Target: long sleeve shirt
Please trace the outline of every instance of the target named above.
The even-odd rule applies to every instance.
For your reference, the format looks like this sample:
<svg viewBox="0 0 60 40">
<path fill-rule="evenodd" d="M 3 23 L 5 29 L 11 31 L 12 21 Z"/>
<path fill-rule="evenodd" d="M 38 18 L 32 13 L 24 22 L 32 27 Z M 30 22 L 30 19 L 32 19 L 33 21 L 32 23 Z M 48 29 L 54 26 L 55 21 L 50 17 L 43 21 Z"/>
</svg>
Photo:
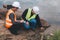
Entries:
<svg viewBox="0 0 60 40">
<path fill-rule="evenodd" d="M 9 16 L 9 17 L 11 20 L 13 24 L 20 24 L 20 22 L 16 22 L 14 19 L 14 14 L 12 12 Z"/>
</svg>

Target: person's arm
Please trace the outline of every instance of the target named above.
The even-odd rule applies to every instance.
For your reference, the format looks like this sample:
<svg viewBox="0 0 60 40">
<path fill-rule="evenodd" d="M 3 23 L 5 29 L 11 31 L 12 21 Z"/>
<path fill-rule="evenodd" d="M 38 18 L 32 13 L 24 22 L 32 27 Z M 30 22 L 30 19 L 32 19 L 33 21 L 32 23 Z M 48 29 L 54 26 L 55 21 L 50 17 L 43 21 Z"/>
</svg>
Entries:
<svg viewBox="0 0 60 40">
<path fill-rule="evenodd" d="M 25 21 L 23 20 L 16 20 L 15 22 L 14 18 L 14 14 L 12 12 L 9 16 L 9 17 L 11 20 L 13 24 L 22 23 Z"/>
<path fill-rule="evenodd" d="M 41 20 L 40 22 L 40 18 L 37 14 L 36 18 L 38 27 L 39 26 L 42 27 Z"/>
<path fill-rule="evenodd" d="M 14 14 L 12 12 L 9 16 L 9 17 L 14 25 L 15 22 L 14 17 Z"/>
<path fill-rule="evenodd" d="M 27 9 L 23 12 L 22 17 L 25 21 L 27 21 L 26 18 L 25 18 L 28 11 L 28 9 Z"/>
</svg>

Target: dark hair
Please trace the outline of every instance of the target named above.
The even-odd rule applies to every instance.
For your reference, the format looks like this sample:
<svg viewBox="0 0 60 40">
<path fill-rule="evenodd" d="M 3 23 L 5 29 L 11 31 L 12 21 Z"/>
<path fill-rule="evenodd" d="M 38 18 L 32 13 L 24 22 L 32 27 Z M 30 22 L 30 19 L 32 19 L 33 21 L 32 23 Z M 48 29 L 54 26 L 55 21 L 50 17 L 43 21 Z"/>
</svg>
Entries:
<svg viewBox="0 0 60 40">
<path fill-rule="evenodd" d="M 7 9 L 15 8 L 19 9 L 18 8 L 11 5 L 7 5 Z"/>
<path fill-rule="evenodd" d="M 7 5 L 7 9 L 10 9 L 14 6 L 11 5 Z"/>
</svg>

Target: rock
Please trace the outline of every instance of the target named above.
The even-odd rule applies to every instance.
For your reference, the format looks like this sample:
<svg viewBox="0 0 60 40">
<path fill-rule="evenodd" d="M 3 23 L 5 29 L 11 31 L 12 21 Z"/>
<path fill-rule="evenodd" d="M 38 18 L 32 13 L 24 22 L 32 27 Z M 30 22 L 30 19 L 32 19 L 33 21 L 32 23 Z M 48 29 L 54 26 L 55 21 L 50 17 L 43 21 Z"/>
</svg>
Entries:
<svg viewBox="0 0 60 40">
<path fill-rule="evenodd" d="M 46 29 L 51 26 L 46 20 L 42 19 L 40 19 L 41 21 L 42 26 Z"/>
</svg>

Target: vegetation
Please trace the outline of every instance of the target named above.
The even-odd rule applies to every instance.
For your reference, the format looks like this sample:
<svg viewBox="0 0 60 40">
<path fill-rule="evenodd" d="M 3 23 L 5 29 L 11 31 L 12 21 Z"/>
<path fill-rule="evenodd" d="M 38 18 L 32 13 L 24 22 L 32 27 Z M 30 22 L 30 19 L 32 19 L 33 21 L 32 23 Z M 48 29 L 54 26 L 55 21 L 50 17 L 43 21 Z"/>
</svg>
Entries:
<svg viewBox="0 0 60 40">
<path fill-rule="evenodd" d="M 60 40 L 60 31 L 56 31 L 52 34 L 46 35 L 44 40 Z"/>
</svg>

